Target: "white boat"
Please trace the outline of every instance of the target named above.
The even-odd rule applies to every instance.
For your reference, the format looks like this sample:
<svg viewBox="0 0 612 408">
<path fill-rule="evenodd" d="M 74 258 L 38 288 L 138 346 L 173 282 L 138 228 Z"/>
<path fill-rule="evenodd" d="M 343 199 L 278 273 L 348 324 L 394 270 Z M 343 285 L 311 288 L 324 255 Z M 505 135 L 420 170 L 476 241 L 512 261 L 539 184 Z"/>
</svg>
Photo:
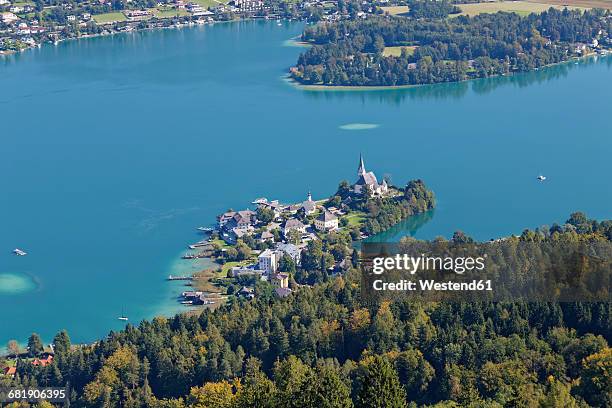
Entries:
<svg viewBox="0 0 612 408">
<path fill-rule="evenodd" d="M 125 314 L 122 308 L 122 313 L 120 317 L 118 317 L 118 320 L 124 321 L 128 321 L 128 317 Z"/>
<path fill-rule="evenodd" d="M 539 175 L 537 178 L 537 180 L 541 181 L 545 181 L 546 179 L 546 177 L 542 175 Z"/>
<path fill-rule="evenodd" d="M 27 252 L 24 251 L 18 248 L 14 249 L 13 252 L 14 254 L 19 256 L 23 256 L 27 255 Z"/>
</svg>

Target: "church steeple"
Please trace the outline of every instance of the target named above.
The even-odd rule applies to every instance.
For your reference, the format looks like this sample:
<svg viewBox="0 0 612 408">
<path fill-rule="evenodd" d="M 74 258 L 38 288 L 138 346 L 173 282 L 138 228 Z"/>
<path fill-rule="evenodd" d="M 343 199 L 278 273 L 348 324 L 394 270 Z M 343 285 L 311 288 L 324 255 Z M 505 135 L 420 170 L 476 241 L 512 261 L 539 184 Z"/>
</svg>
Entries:
<svg viewBox="0 0 612 408">
<path fill-rule="evenodd" d="M 360 155 L 360 162 L 358 170 L 358 176 L 361 176 L 366 173 L 366 171 L 363 158 L 361 152 Z"/>
</svg>

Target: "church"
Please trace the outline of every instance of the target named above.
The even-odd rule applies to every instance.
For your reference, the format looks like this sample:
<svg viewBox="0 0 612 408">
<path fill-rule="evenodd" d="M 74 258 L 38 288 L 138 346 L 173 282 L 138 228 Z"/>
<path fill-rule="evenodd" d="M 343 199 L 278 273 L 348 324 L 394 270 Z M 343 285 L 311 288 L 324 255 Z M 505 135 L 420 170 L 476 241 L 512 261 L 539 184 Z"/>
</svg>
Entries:
<svg viewBox="0 0 612 408">
<path fill-rule="evenodd" d="M 360 154 L 360 161 L 358 169 L 358 178 L 357 182 L 353 186 L 353 192 L 358 195 L 366 194 L 365 193 L 367 185 L 372 195 L 385 195 L 388 191 L 388 186 L 386 180 L 383 179 L 382 183 L 379 184 L 377 179 L 374 173 L 366 171 L 363 158 Z"/>
</svg>

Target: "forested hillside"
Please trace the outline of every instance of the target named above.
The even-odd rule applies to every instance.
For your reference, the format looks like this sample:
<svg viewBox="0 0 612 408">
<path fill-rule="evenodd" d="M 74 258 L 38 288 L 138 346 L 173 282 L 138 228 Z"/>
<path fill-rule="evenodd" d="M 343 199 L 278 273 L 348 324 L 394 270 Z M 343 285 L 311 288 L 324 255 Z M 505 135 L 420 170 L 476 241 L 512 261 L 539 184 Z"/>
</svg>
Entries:
<svg viewBox="0 0 612 408">
<path fill-rule="evenodd" d="M 368 304 L 361 302 L 357 269 L 317 285 L 298 289 L 290 296 L 282 299 L 263 294 L 253 301 L 239 301 L 199 315 L 155 319 L 113 334 L 93 345 L 73 346 L 64 331 L 55 337 L 55 362 L 43 368 L 21 361 L 12 384 L 50 386 L 68 383 L 71 389 L 71 406 L 80 407 L 377 407 L 433 406 L 442 407 L 548 407 L 611 406 L 612 350 L 609 346 L 612 323 L 609 303 L 499 303 L 483 302 L 461 303 L 423 303 L 403 301 Z M 596 222 L 577 212 L 563 225 L 522 233 L 521 241 L 588 240 L 608 242 L 612 239 L 612 221 Z M 468 239 L 462 233 L 453 239 Z"/>
</svg>

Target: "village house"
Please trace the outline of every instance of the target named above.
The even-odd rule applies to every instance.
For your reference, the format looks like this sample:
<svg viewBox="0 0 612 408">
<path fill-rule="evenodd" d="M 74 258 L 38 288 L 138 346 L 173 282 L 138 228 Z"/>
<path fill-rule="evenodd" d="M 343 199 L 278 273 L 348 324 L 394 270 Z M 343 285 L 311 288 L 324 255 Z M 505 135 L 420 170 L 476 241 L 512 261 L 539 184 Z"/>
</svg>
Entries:
<svg viewBox="0 0 612 408">
<path fill-rule="evenodd" d="M 255 11 L 259 10 L 263 8 L 264 4 L 262 0 L 234 0 L 229 3 L 242 11 Z"/>
<path fill-rule="evenodd" d="M 245 227 L 236 227 L 229 229 L 224 229 L 221 235 L 222 239 L 227 243 L 231 245 L 237 243 L 238 240 L 243 238 L 244 236 L 253 234 L 255 232 L 255 228 L 250 225 Z"/>
<path fill-rule="evenodd" d="M 151 12 L 147 10 L 128 10 L 124 11 L 124 14 L 128 19 L 132 21 L 141 20 L 146 18 L 151 15 Z"/>
<path fill-rule="evenodd" d="M 5 13 L 1 13 L 0 16 L 1 19 L 4 24 L 10 24 L 14 22 L 19 20 L 19 17 L 14 14 L 15 13 L 9 12 L 3 12 Z"/>
<path fill-rule="evenodd" d="M 258 255 L 258 265 L 259 269 L 264 271 L 269 276 L 277 271 L 278 263 L 278 256 L 276 252 L 268 248 Z"/>
<path fill-rule="evenodd" d="M 286 221 L 283 227 L 282 231 L 284 236 L 288 237 L 289 233 L 294 230 L 299 232 L 301 234 L 305 233 L 306 229 L 306 226 L 300 221 L 294 218 L 291 218 Z"/>
<path fill-rule="evenodd" d="M 249 210 L 244 210 L 235 212 L 231 218 L 223 224 L 226 230 L 237 229 L 241 229 L 246 230 L 253 226 L 256 222 L 256 212 Z"/>
<path fill-rule="evenodd" d="M 315 220 L 315 228 L 320 231 L 324 231 L 324 232 L 333 230 L 338 229 L 339 222 L 338 221 L 338 217 L 328 211 L 324 211 L 323 213 L 318 216 Z"/>
<path fill-rule="evenodd" d="M 384 180 L 379 184 L 377 179 L 374 173 L 366 171 L 364 163 L 363 158 L 360 154 L 360 161 L 358 169 L 358 178 L 357 182 L 353 186 L 353 193 L 360 195 L 365 194 L 369 190 L 370 194 L 375 195 L 385 195 L 388 191 L 388 186 L 386 181 Z"/>
<path fill-rule="evenodd" d="M 272 276 L 271 283 L 275 288 L 275 292 L 277 296 L 281 297 L 285 297 L 292 293 L 292 291 L 289 287 L 289 275 L 286 273 L 279 273 Z"/>
<path fill-rule="evenodd" d="M 254 290 L 251 288 L 245 286 L 240 289 L 237 294 L 239 297 L 243 297 L 247 299 L 252 299 L 255 297 Z"/>
<path fill-rule="evenodd" d="M 40 358 L 35 359 L 32 361 L 32 365 L 44 367 L 52 363 L 53 359 L 53 355 L 49 354 L 46 357 L 42 358 L 38 359 Z"/>
<path fill-rule="evenodd" d="M 272 276 L 271 282 L 273 286 L 281 288 L 288 288 L 289 284 L 289 275 L 286 273 L 277 273 Z"/>
<path fill-rule="evenodd" d="M 16 373 L 16 367 L 14 366 L 8 366 L 10 367 L 5 367 L 3 371 L 5 376 L 14 377 Z"/>
<path fill-rule="evenodd" d="M 265 208 L 273 210 L 275 218 L 279 216 L 282 212 L 284 208 L 285 207 L 276 200 L 269 201 L 265 198 L 259 198 L 255 200 L 254 199 L 253 204 L 257 205 L 258 208 Z"/>
<path fill-rule="evenodd" d="M 274 234 L 273 234 L 269 231 L 263 231 L 260 236 L 259 238 L 259 242 L 263 243 L 268 242 L 273 242 L 274 240 Z"/>
<path fill-rule="evenodd" d="M 279 258 L 285 254 L 292 258 L 296 265 L 299 265 L 301 260 L 301 250 L 296 245 L 289 243 L 277 243 L 276 249 L 279 254 Z"/>
<path fill-rule="evenodd" d="M 222 228 L 228 221 L 232 219 L 236 212 L 232 211 L 227 211 L 217 217 L 218 223 L 219 228 Z"/>
<path fill-rule="evenodd" d="M 277 287 L 275 289 L 275 294 L 279 297 L 283 298 L 290 295 L 292 292 L 293 291 L 289 288 L 285 288 Z"/>
</svg>

